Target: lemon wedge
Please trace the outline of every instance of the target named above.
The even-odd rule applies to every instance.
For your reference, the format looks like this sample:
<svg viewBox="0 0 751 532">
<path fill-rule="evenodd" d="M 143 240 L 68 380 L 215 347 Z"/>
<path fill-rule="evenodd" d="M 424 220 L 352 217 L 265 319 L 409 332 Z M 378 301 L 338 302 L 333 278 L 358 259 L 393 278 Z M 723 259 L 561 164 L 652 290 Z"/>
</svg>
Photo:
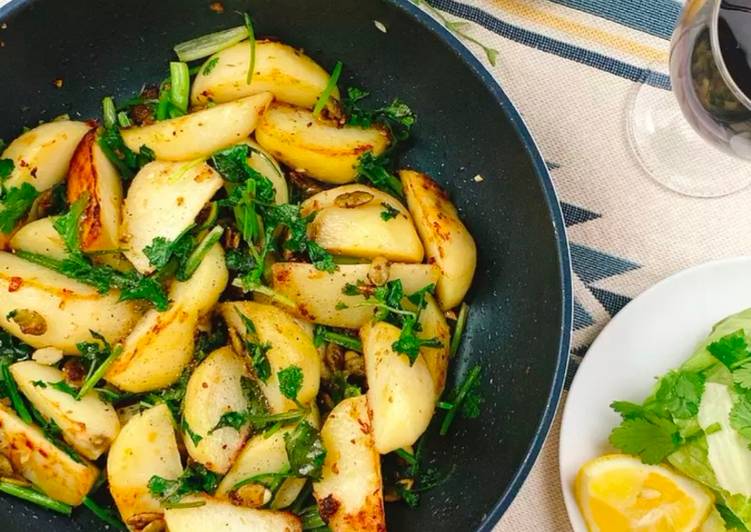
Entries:
<svg viewBox="0 0 751 532">
<path fill-rule="evenodd" d="M 586 522 L 591 532 L 665 532 L 696 531 L 704 524 L 714 507 L 714 496 L 698 483 L 681 476 L 664 466 L 645 465 L 638 459 L 628 455 L 614 454 L 600 457 L 584 464 L 578 473 L 575 483 L 576 498 Z"/>
</svg>

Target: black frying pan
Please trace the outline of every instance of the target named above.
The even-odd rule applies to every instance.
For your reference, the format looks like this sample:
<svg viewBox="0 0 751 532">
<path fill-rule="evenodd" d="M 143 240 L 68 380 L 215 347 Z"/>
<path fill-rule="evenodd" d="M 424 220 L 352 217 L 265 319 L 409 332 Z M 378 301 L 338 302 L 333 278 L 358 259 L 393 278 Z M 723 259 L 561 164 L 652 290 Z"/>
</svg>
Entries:
<svg viewBox="0 0 751 532">
<path fill-rule="evenodd" d="M 15 0 L 0 10 L 0 42 L 0 137 L 10 140 L 24 127 L 66 112 L 82 118 L 99 117 L 102 96 L 129 97 L 146 81 L 155 82 L 165 78 L 174 43 L 241 23 L 236 11 L 251 11 L 258 35 L 276 37 L 303 48 L 327 69 L 341 59 L 346 69 L 340 85 L 355 85 L 369 89 L 381 102 L 398 95 L 419 114 L 413 143 L 402 162 L 432 174 L 446 187 L 478 243 L 479 261 L 474 285 L 468 297 L 472 310 L 463 348 L 450 373 L 450 387 L 470 364 L 483 364 L 485 401 L 481 418 L 472 421 L 458 420 L 450 437 L 431 436 L 428 447 L 438 463 L 455 464 L 455 471 L 445 483 L 425 495 L 419 508 L 413 511 L 400 503 L 386 505 L 389 530 L 463 531 L 473 529 L 490 530 L 514 498 L 536 457 L 552 420 L 564 379 L 570 335 L 572 301 L 568 252 L 560 210 L 544 162 L 516 110 L 482 65 L 446 31 L 407 0 L 224 0 L 225 14 L 211 12 L 208 0 Z M 4 496 L 0 498 L 0 520 L 3 532 L 35 530 L 101 530 L 103 524 L 81 508 L 73 521 Z M 374 19 L 388 27 L 386 35 L 375 28 Z M 472 179 L 478 173 L 485 178 L 480 184 Z M 62 89 L 54 86 L 55 79 L 63 79 Z"/>
</svg>

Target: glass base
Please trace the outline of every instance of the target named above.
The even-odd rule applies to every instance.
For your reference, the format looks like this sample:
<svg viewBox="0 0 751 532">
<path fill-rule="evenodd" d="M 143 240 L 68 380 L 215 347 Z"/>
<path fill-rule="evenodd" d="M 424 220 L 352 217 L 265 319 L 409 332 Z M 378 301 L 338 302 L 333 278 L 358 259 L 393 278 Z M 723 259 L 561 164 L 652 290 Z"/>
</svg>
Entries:
<svg viewBox="0 0 751 532">
<path fill-rule="evenodd" d="M 634 153 L 647 174 L 658 183 L 682 195 L 707 198 L 725 196 L 739 191 L 751 184 L 751 162 L 735 157 L 720 150 L 697 134 L 684 117 L 673 93 L 650 85 L 646 78 L 643 83 L 635 87 L 630 97 L 627 121 L 629 139 Z"/>
</svg>

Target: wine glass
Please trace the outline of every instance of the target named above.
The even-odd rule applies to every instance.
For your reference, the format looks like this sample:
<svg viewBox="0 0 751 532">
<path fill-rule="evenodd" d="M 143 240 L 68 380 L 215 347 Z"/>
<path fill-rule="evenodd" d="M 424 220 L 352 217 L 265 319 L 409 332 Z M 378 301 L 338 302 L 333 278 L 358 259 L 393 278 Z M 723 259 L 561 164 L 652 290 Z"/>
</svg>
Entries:
<svg viewBox="0 0 751 532">
<path fill-rule="evenodd" d="M 746 54 L 751 50 L 751 0 L 688 0 L 672 37 L 669 68 L 673 95 L 664 89 L 665 79 L 659 67 L 650 69 L 630 98 L 629 137 L 633 150 L 642 166 L 653 179 L 670 189 L 685 195 L 697 197 L 718 197 L 736 192 L 751 184 L 751 60 Z"/>
</svg>

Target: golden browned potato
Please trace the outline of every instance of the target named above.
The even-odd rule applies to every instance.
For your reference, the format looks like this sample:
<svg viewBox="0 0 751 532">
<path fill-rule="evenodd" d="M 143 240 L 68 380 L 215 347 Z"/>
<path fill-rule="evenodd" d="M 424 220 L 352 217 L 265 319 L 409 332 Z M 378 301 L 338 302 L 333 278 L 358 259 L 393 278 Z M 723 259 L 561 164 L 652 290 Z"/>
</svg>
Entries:
<svg viewBox="0 0 751 532">
<path fill-rule="evenodd" d="M 420 352 L 431 374 L 435 387 L 435 394 L 436 400 L 442 394 L 445 387 L 450 352 L 451 332 L 443 313 L 432 295 L 425 294 L 426 307 L 421 311 L 419 318 L 421 329 L 419 333 L 419 338 L 436 338 L 442 343 L 441 347 L 421 347 Z"/>
<path fill-rule="evenodd" d="M 183 439 L 186 449 L 193 460 L 202 464 L 209 470 L 222 474 L 226 473 L 242 447 L 249 433 L 249 426 L 245 425 L 239 429 L 228 426 L 214 430 L 223 414 L 230 412 L 244 412 L 248 406 L 241 384 L 241 377 L 251 378 L 245 364 L 245 360 L 234 352 L 232 348 L 227 346 L 214 351 L 194 370 L 186 386 L 183 419 L 192 433 L 201 436 L 200 441 L 196 445 L 185 429 Z"/>
<path fill-rule="evenodd" d="M 321 430 L 322 441 L 327 451 L 321 480 L 313 484 L 313 490 L 322 517 L 333 532 L 360 531 L 380 532 L 386 529 L 383 501 L 380 458 L 375 446 L 366 397 L 360 396 L 343 400 L 331 412 Z"/>
<path fill-rule="evenodd" d="M 125 339 L 122 352 L 105 375 L 106 380 L 123 390 L 136 393 L 154 390 L 171 385 L 179 378 L 183 370 L 192 358 L 194 350 L 194 339 L 199 319 L 214 306 L 229 280 L 222 247 L 217 243 L 208 253 L 191 278 L 183 282 L 175 281 L 170 288 L 169 297 L 172 303 L 167 311 L 161 313 L 154 309 L 148 311 Z"/>
<path fill-rule="evenodd" d="M 389 143 L 388 133 L 375 127 L 368 129 L 347 126 L 342 127 L 315 119 L 311 111 L 279 103 L 275 103 L 264 113 L 257 127 L 255 134 L 257 142 L 277 159 L 296 171 L 300 171 L 320 181 L 337 184 L 352 182 L 356 176 L 359 157 L 364 153 L 370 151 L 377 155 L 384 152 Z"/>
<path fill-rule="evenodd" d="M 0 403 L 0 454 L 7 458 L 15 472 L 21 475 L 53 499 L 75 506 L 81 504 L 84 498 L 91 489 L 99 474 L 97 468 L 84 459 L 78 462 L 46 438 L 41 430 L 34 425 L 26 424 L 7 407 Z"/>
<path fill-rule="evenodd" d="M 82 137 L 92 128 L 84 122 L 65 120 L 60 120 L 43 124 L 26 132 L 14 140 L 5 150 L 0 158 L 14 160 L 14 170 L 4 183 L 5 188 L 19 187 L 24 183 L 31 183 L 40 193 L 61 182 L 65 177 L 73 154 Z"/>
<path fill-rule="evenodd" d="M 298 517 L 291 513 L 271 510 L 262 510 L 233 505 L 232 503 L 205 496 L 189 498 L 189 502 L 201 501 L 206 504 L 185 508 L 172 508 L 165 510 L 164 515 L 169 532 L 204 532 L 212 530 L 220 530 L 224 532 L 302 532 L 302 526 Z"/>
<path fill-rule="evenodd" d="M 302 370 L 303 380 L 297 399 L 302 404 L 306 404 L 314 400 L 318 392 L 320 383 L 320 358 L 312 340 L 303 328 L 287 313 L 271 305 L 247 301 L 224 303 L 220 305 L 220 313 L 230 328 L 233 345 L 238 352 L 244 352 L 244 344 L 242 340 L 248 336 L 245 324 L 241 316 L 247 317 L 254 325 L 258 342 L 271 345 L 266 353 L 271 369 L 271 376 L 264 382 L 259 379 L 259 384 L 269 404 L 272 413 L 279 413 L 297 408 L 296 403 L 281 394 L 277 373 L 290 366 L 297 366 Z"/>
<path fill-rule="evenodd" d="M 111 494 L 124 521 L 129 524 L 136 521 L 139 517 L 152 516 L 158 518 L 163 511 L 160 501 L 151 494 L 148 488 L 148 481 L 155 475 L 171 480 L 178 478 L 183 470 L 175 436 L 175 424 L 168 407 L 162 403 L 133 416 L 123 427 L 111 448 L 107 458 L 107 476 Z"/>
<path fill-rule="evenodd" d="M 20 250 L 43 255 L 56 259 L 61 260 L 68 255 L 61 237 L 54 227 L 54 217 L 46 217 L 31 222 L 23 226 L 15 232 L 10 241 L 10 245 L 13 250 Z"/>
<path fill-rule="evenodd" d="M 255 142 L 247 139 L 244 143 L 251 147 L 251 153 L 248 162 L 249 166 L 260 173 L 271 181 L 275 190 L 275 203 L 278 205 L 289 203 L 289 194 L 287 182 L 281 168 L 271 155 Z"/>
<path fill-rule="evenodd" d="M 120 424 L 114 407 L 100 398 L 98 392 L 92 390 L 79 400 L 65 392 L 52 388 L 52 384 L 65 381 L 65 374 L 55 367 L 44 365 L 31 360 L 14 363 L 9 369 L 20 390 L 37 410 L 47 419 L 52 419 L 61 430 L 64 438 L 78 453 L 94 461 L 108 449 L 120 430 Z"/>
<path fill-rule="evenodd" d="M 135 177 L 128 191 L 123 210 L 122 240 L 126 247 L 124 254 L 140 273 L 151 273 L 154 269 L 142 249 L 152 244 L 155 238 L 160 237 L 173 241 L 194 222 L 199 213 L 223 184 L 221 176 L 205 162 L 187 163 L 177 163 L 154 161 L 143 167 Z"/>
<path fill-rule="evenodd" d="M 360 331 L 363 348 L 368 386 L 367 396 L 370 409 L 375 447 L 379 453 L 384 454 L 413 445 L 427 428 L 432 417 L 435 405 L 435 387 L 425 360 L 420 354 L 412 365 L 406 355 L 395 352 L 392 346 L 399 339 L 400 329 L 386 322 L 367 323 Z"/>
<path fill-rule="evenodd" d="M 153 150 L 158 160 L 171 161 L 186 161 L 205 158 L 217 151 L 243 141 L 253 132 L 259 119 L 273 99 L 272 93 L 265 92 L 259 94 L 209 108 L 176 118 L 160 121 L 153 124 L 140 127 L 134 127 L 122 130 L 122 136 L 125 143 L 131 150 L 138 152 L 143 145 Z"/>
<path fill-rule="evenodd" d="M 81 248 L 85 251 L 114 250 L 119 248 L 119 234 L 121 221 L 122 183 L 117 171 L 96 142 L 96 130 L 91 130 L 81 140 L 71 160 L 67 180 L 67 199 L 71 204 L 84 194 L 88 194 L 88 201 L 79 225 Z"/>
<path fill-rule="evenodd" d="M 271 92 L 277 101 L 312 109 L 318 98 L 325 88 L 329 80 L 329 74 L 303 52 L 283 43 L 265 40 L 256 41 L 254 71 L 250 85 L 246 82 L 250 59 L 248 42 L 244 41 L 223 50 L 210 57 L 201 68 L 192 85 L 191 101 L 193 105 L 202 106 L 209 102 L 222 103 L 262 92 Z M 334 98 L 339 98 L 339 92 L 337 88 L 331 93 Z"/>
<path fill-rule="evenodd" d="M 460 219 L 456 209 L 444 191 L 427 175 L 411 170 L 403 170 L 399 172 L 408 206 L 423 242 L 428 259 L 438 265 L 441 270 L 441 277 L 437 285 L 436 295 L 442 309 L 446 310 L 454 307 L 461 303 L 472 282 L 477 260 L 476 245 L 471 235 Z"/>
<path fill-rule="evenodd" d="M 316 269 L 313 265 L 301 263 L 277 263 L 272 266 L 272 281 L 274 290 L 292 301 L 294 305 L 290 310 L 300 317 L 309 321 L 331 326 L 358 329 L 370 320 L 373 314 L 373 308 L 365 305 L 363 296 L 349 296 L 341 293 L 347 284 L 355 284 L 359 281 L 366 282 L 371 268 L 370 264 L 339 265 L 336 271 L 330 273 Z M 413 293 L 427 285 L 438 281 L 440 270 L 434 265 L 393 263 L 388 266 L 388 280 L 398 279 L 402 282 L 405 294 Z"/>
<path fill-rule="evenodd" d="M 322 192 L 308 199 L 303 205 L 304 210 L 317 213 L 308 227 L 309 237 L 331 253 L 351 257 L 370 258 L 383 257 L 389 260 L 403 262 L 421 262 L 424 254 L 423 246 L 418 236 L 410 214 L 399 201 L 373 188 L 362 185 L 347 185 Z"/>
<path fill-rule="evenodd" d="M 119 294 L 115 291 L 100 295 L 95 288 L 75 281 L 63 275 L 5 252 L 0 253 L 0 327 L 34 347 L 55 347 L 67 354 L 78 354 L 76 343 L 92 340 L 90 330 L 94 330 L 101 334 L 111 343 L 115 343 L 129 332 L 139 317 L 139 305 L 131 301 L 118 302 Z"/>
</svg>

